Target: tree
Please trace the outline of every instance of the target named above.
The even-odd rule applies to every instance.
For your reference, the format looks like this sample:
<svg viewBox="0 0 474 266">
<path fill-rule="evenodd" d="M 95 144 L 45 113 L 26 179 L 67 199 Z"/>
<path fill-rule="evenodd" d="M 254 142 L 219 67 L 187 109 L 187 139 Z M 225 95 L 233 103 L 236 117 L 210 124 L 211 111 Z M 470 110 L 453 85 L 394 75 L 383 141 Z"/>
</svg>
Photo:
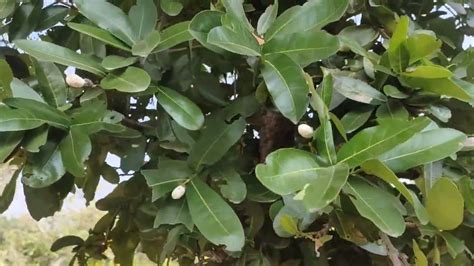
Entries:
<svg viewBox="0 0 474 266">
<path fill-rule="evenodd" d="M 469 1 L 311 0 L 307 1 L 229 0 L 196 1 L 188 0 L 90 0 L 58 1 L 44 7 L 43 0 L 0 0 L 0 14 L 4 45 L 0 50 L 0 157 L 3 173 L 10 178 L 1 197 L 1 210 L 5 211 L 12 199 L 17 178 L 21 178 L 29 211 L 36 220 L 55 214 L 68 194 L 82 190 L 88 203 L 93 200 L 100 178 L 117 185 L 113 193 L 95 203 L 97 208 L 107 212 L 85 238 L 66 236 L 53 243 L 52 250 L 74 245 L 72 260 L 84 266 L 88 259 L 102 259 L 106 250 L 112 250 L 116 263 L 130 265 L 136 252 L 144 252 L 152 262 L 176 261 L 181 265 L 385 265 L 472 264 L 474 203 L 474 141 L 474 120 L 473 49 L 463 49 L 464 36 L 473 34 L 472 12 L 474 5 Z M 108 153 L 120 157 L 120 167 L 109 166 Z"/>
</svg>

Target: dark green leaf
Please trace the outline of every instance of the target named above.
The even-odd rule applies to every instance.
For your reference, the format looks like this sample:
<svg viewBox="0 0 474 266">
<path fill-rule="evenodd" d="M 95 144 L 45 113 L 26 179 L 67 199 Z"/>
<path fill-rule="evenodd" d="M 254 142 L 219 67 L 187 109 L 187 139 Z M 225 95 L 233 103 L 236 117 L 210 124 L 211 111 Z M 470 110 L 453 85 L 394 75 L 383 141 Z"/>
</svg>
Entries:
<svg viewBox="0 0 474 266">
<path fill-rule="evenodd" d="M 36 76 L 38 80 L 39 85 L 39 89 L 45 100 L 48 104 L 54 107 L 60 107 L 66 104 L 67 96 L 67 87 L 63 77 L 63 75 L 59 69 L 54 63 L 37 61 L 35 64 L 35 70 Z"/>
<path fill-rule="evenodd" d="M 72 127 L 68 135 L 64 138 L 60 144 L 60 148 L 61 152 L 62 160 L 67 171 L 75 176 L 85 176 L 85 167 L 84 163 L 89 156 L 92 150 L 91 142 L 88 135 L 81 131 L 80 128 Z"/>
<path fill-rule="evenodd" d="M 2 132 L 0 135 L 0 164 L 4 162 L 10 155 L 15 149 L 22 140 L 23 138 L 23 133 L 21 132 Z"/>
<path fill-rule="evenodd" d="M 183 4 L 177 0 L 161 0 L 160 2 L 160 6 L 164 13 L 165 12 L 167 15 L 172 16 L 176 16 L 181 12 L 183 8 Z"/>
<path fill-rule="evenodd" d="M 109 70 L 113 70 L 121 68 L 126 67 L 133 64 L 137 61 L 137 57 L 129 57 L 127 58 L 119 56 L 113 55 L 111 55 L 104 58 L 101 64 L 105 69 Z"/>
<path fill-rule="evenodd" d="M 173 25 L 165 29 L 161 33 L 161 40 L 157 47 L 155 48 L 154 52 L 159 52 L 170 48 L 175 46 L 179 44 L 193 39 L 193 38 L 188 29 L 189 27 L 190 21 L 183 21 L 185 22 L 180 22 Z"/>
<path fill-rule="evenodd" d="M 334 87 L 339 93 L 352 100 L 359 102 L 368 104 L 377 105 L 387 101 L 386 96 L 377 90 L 367 83 L 361 80 L 345 76 L 333 75 L 334 83 Z"/>
<path fill-rule="evenodd" d="M 154 227 L 157 228 L 163 224 L 173 225 L 180 224 L 184 224 L 189 231 L 193 231 L 194 224 L 189 211 L 186 200 L 182 199 L 176 200 L 166 201 L 164 205 L 159 207 L 159 208 L 154 221 Z"/>
<path fill-rule="evenodd" d="M 204 10 L 193 17 L 190 23 L 189 28 L 189 33 L 199 42 L 204 46 L 211 50 L 218 52 L 222 52 L 222 49 L 207 42 L 209 33 L 212 29 L 216 27 L 221 26 L 221 20 L 224 13 L 216 11 Z"/>
<path fill-rule="evenodd" d="M 16 1 L 14 0 L 3 0 L 1 1 L 0 2 L 0 19 L 2 19 L 8 17 L 15 9 L 16 5 Z"/>
<path fill-rule="evenodd" d="M 132 54 L 144 57 L 146 57 L 157 47 L 160 42 L 161 38 L 160 33 L 157 31 L 153 31 L 148 34 L 148 35 L 144 37 L 144 39 L 137 42 L 132 48 Z"/>
<path fill-rule="evenodd" d="M 61 153 L 59 147 L 60 146 L 53 142 L 48 142 L 41 148 L 39 153 L 34 153 L 29 156 L 26 164 L 23 170 L 23 174 L 22 179 L 23 183 L 28 186 L 34 188 L 43 188 L 49 186 L 59 180 L 66 172 L 66 170 L 61 157 Z"/>
<path fill-rule="evenodd" d="M 65 236 L 58 239 L 53 243 L 50 249 L 53 252 L 55 252 L 63 248 L 71 246 L 79 246 L 84 244 L 84 240 L 81 238 L 77 236 L 71 235 L 67 235 L 69 236 Z"/>
<path fill-rule="evenodd" d="M 217 169 L 211 173 L 212 178 L 219 182 L 219 186 L 222 196 L 226 198 L 231 202 L 235 204 L 239 204 L 246 198 L 247 190 L 246 186 L 241 177 L 237 171 L 230 167 L 222 167 Z"/>
<path fill-rule="evenodd" d="M 190 181 L 187 187 L 186 197 L 191 215 L 193 221 L 203 236 L 216 245 L 225 245 L 227 251 L 239 251 L 244 247 L 245 238 L 243 229 L 239 219 L 232 208 L 212 189 L 199 179 L 196 178 Z"/>
<path fill-rule="evenodd" d="M 261 48 L 256 39 L 252 34 L 242 27 L 236 27 L 232 29 L 225 26 L 219 26 L 214 28 L 209 32 L 207 40 L 208 43 L 234 53 L 251 56 L 259 56 L 261 53 Z"/>
<path fill-rule="evenodd" d="M 369 105 L 365 106 L 362 106 L 354 110 L 347 113 L 342 117 L 341 122 L 344 128 L 346 133 L 351 133 L 355 131 L 364 125 L 369 119 L 372 114 L 374 107 Z"/>
<path fill-rule="evenodd" d="M 38 23 L 35 30 L 38 31 L 42 31 L 52 27 L 63 21 L 64 19 L 68 14 L 70 9 L 63 6 L 52 5 L 43 9 L 40 16 Z"/>
<path fill-rule="evenodd" d="M 138 38 L 139 40 L 143 40 L 147 36 L 154 30 L 157 22 L 158 16 L 157 9 L 155 5 L 154 0 L 137 0 L 136 5 L 131 7 L 129 11 L 129 16 L 134 33 Z"/>
<path fill-rule="evenodd" d="M 100 41 L 104 43 L 123 50 L 127 51 L 131 51 L 131 49 L 125 44 L 111 34 L 107 31 L 90 25 L 69 22 L 67 25 L 72 29 L 81 33 L 87 35 Z"/>
<path fill-rule="evenodd" d="M 16 185 L 18 176 L 20 175 L 21 169 L 14 165 L 12 164 L 6 163 L 4 164 L 0 164 L 0 169 L 2 173 L 2 178 L 10 178 L 9 182 L 4 186 L 2 194 L 0 196 L 0 214 L 6 211 L 9 207 L 13 201 L 16 189 Z"/>
<path fill-rule="evenodd" d="M 122 92 L 133 93 L 145 91 L 149 86 L 151 82 L 151 79 L 147 72 L 140 68 L 134 67 L 128 67 L 123 71 L 116 71 L 108 74 L 105 78 L 101 80 L 100 85 L 103 89 L 114 89 Z"/>
<path fill-rule="evenodd" d="M 5 60 L 1 59 L 0 60 L 0 100 L 2 100 L 5 98 L 11 97 L 12 96 L 12 92 L 10 86 L 11 81 L 12 83 L 13 77 L 13 73 L 9 65 Z"/>
</svg>

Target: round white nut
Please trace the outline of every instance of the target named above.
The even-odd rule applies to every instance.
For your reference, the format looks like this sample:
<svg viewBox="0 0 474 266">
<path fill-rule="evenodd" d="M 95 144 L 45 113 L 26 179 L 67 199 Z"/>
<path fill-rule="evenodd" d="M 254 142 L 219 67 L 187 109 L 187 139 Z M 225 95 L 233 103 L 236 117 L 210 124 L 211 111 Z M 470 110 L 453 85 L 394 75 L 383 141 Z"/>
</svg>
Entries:
<svg viewBox="0 0 474 266">
<path fill-rule="evenodd" d="M 311 139 L 312 138 L 314 134 L 314 128 L 306 124 L 300 124 L 298 127 L 298 132 L 300 136 L 307 139 Z"/>
<path fill-rule="evenodd" d="M 172 198 L 176 200 L 179 199 L 185 194 L 186 188 L 184 185 L 180 185 L 176 187 L 175 187 L 171 194 Z"/>
<path fill-rule="evenodd" d="M 85 86 L 87 82 L 87 81 L 78 75 L 74 74 L 69 74 L 67 75 L 66 76 L 66 82 L 70 87 L 77 88 L 81 88 Z"/>
</svg>

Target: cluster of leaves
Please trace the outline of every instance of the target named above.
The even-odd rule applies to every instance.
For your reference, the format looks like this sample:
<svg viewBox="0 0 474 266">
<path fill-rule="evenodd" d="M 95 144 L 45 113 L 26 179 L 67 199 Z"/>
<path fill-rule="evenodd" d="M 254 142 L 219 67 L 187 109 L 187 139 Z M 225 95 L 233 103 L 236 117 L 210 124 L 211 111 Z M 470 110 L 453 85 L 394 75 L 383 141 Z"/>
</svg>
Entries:
<svg viewBox="0 0 474 266">
<path fill-rule="evenodd" d="M 54 249 L 74 245 L 72 260 L 84 265 L 89 258 L 101 259 L 110 247 L 118 264 L 130 265 L 137 249 L 157 264 L 171 258 L 183 265 L 197 264 L 252 265 L 381 264 L 471 264 L 474 218 L 474 171 L 473 116 L 474 95 L 472 50 L 462 50 L 464 36 L 471 33 L 473 5 L 459 1 L 310 0 L 306 1 L 225 0 L 211 1 L 175 0 L 92 0 L 58 1 L 46 7 L 42 0 L 0 0 L 0 15 L 4 46 L 0 48 L 0 154 L 2 171 L 12 176 L 1 197 L 1 210 L 7 209 L 14 193 L 17 177 L 21 177 L 29 211 L 36 220 L 55 214 L 67 194 L 82 190 L 88 203 L 92 200 L 101 178 L 117 186 L 111 194 L 95 203 L 97 208 L 107 212 L 84 239 L 68 235 L 53 244 Z M 65 82 L 64 71 L 89 79 L 84 87 Z M 308 139 L 296 133 L 301 122 L 316 129 Z M 110 166 L 109 153 L 120 157 L 119 167 Z"/>
</svg>

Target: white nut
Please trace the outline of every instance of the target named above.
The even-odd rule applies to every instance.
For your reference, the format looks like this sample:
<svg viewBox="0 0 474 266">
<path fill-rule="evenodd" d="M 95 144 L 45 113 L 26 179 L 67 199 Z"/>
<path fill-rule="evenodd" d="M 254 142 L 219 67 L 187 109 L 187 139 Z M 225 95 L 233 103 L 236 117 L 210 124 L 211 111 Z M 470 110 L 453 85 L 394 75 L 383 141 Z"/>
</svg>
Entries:
<svg viewBox="0 0 474 266">
<path fill-rule="evenodd" d="M 306 124 L 300 124 L 298 127 L 298 132 L 300 136 L 307 139 L 311 139 L 312 138 L 314 134 L 314 128 Z"/>
<path fill-rule="evenodd" d="M 81 88 L 85 86 L 87 82 L 87 81 L 81 77 L 75 74 L 68 74 L 66 77 L 66 82 L 70 87 L 77 88 Z"/>
<path fill-rule="evenodd" d="M 184 185 L 180 185 L 175 188 L 174 189 L 171 194 L 172 198 L 176 200 L 182 198 L 183 195 L 185 194 L 186 188 Z"/>
</svg>

